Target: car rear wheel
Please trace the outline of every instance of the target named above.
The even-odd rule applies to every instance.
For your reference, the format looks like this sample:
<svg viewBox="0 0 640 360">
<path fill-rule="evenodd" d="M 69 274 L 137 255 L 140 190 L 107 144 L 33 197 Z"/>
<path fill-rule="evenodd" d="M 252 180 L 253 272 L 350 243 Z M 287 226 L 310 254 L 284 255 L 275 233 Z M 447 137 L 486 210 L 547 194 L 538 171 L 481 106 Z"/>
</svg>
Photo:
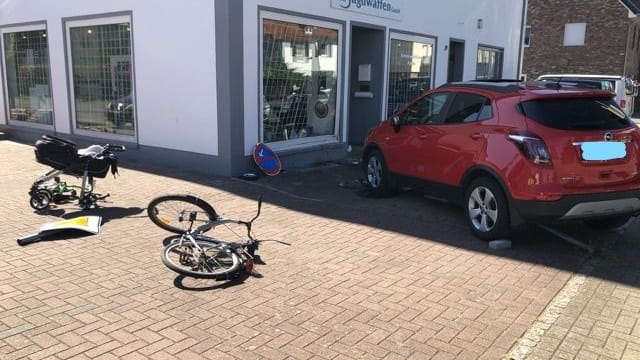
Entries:
<svg viewBox="0 0 640 360">
<path fill-rule="evenodd" d="M 367 188 L 375 194 L 380 195 L 385 195 L 391 193 L 391 188 L 387 166 L 385 161 L 380 151 L 376 150 L 372 150 L 366 157 L 366 182 Z"/>
<path fill-rule="evenodd" d="M 465 197 L 463 202 L 468 224 L 475 236 L 483 240 L 491 240 L 503 238 L 509 235 L 510 229 L 510 224 L 507 200 L 501 188 L 494 180 L 484 177 L 476 179 L 466 188 Z"/>
<path fill-rule="evenodd" d="M 606 217 L 608 218 L 597 219 L 585 220 L 585 223 L 590 227 L 597 229 L 612 230 L 620 227 L 624 225 L 628 222 L 631 217 L 630 215 L 618 215 L 620 216 Z"/>
</svg>

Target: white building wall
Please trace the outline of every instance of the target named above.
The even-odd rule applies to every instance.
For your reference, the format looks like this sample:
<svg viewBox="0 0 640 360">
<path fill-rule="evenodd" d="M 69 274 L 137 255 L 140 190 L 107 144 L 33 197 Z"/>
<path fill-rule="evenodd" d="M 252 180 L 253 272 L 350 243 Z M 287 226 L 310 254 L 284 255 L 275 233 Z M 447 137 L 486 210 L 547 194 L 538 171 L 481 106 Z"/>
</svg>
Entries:
<svg viewBox="0 0 640 360">
<path fill-rule="evenodd" d="M 464 80 L 476 79 L 476 59 L 478 44 L 504 48 L 503 78 L 517 78 L 523 0 L 456 0 L 440 1 L 408 0 L 393 0 L 401 9 L 401 20 L 378 17 L 330 7 L 331 1 L 271 0 L 243 0 L 244 22 L 244 58 L 245 154 L 250 154 L 252 145 L 259 141 L 259 126 L 258 120 L 260 58 L 258 52 L 260 48 L 259 6 L 302 14 L 309 14 L 346 23 L 345 32 L 343 80 L 342 84 L 348 88 L 349 71 L 350 32 L 351 22 L 366 23 L 387 28 L 387 37 L 390 31 L 403 31 L 435 37 L 437 41 L 434 86 L 439 86 L 447 81 L 448 52 L 444 50 L 445 45 L 449 45 L 449 38 L 463 39 L 465 44 Z M 347 118 L 348 111 L 348 93 L 342 88 L 342 108 L 341 121 Z M 482 19 L 482 28 L 478 29 L 478 19 Z M 342 130 L 346 132 L 347 125 Z M 345 138 L 345 133 L 340 137 Z"/>
<path fill-rule="evenodd" d="M 25 23 L 46 21 L 49 43 L 52 92 L 54 106 L 55 130 L 62 134 L 71 132 L 66 59 L 62 18 L 125 12 L 132 12 L 133 54 L 137 112 L 138 138 L 139 144 L 212 155 L 218 155 L 218 127 L 217 110 L 214 5 L 214 0 L 165 1 L 149 0 L 118 0 L 98 1 L 76 0 L 5 0 L 0 2 L 0 26 Z M 5 102 L 1 101 L 0 122 L 7 124 Z"/>
<path fill-rule="evenodd" d="M 214 0 L 165 1 L 149 0 L 120 0 L 98 1 L 76 0 L 5 0 L 0 3 L 0 26 L 45 21 L 47 25 L 49 43 L 52 91 L 56 131 L 62 134 L 72 132 L 69 110 L 69 88 L 62 19 L 72 17 L 127 12 L 132 12 L 134 76 L 136 92 L 137 138 L 139 144 L 212 155 L 218 155 L 218 134 L 215 41 Z M 344 66 L 339 85 L 348 88 L 349 71 L 350 31 L 352 22 L 367 23 L 386 28 L 387 39 L 391 30 L 403 31 L 436 38 L 434 87 L 446 82 L 448 54 L 444 49 L 450 38 L 463 39 L 465 43 L 464 80 L 475 79 L 477 44 L 504 48 L 503 78 L 517 78 L 517 72 L 523 0 L 454 0 L 431 2 L 420 0 L 393 0 L 401 9 L 401 20 L 373 16 L 331 7 L 331 1 L 271 0 L 243 0 L 243 45 L 244 57 L 244 133 L 245 155 L 249 155 L 253 146 L 259 139 L 260 103 L 259 6 L 301 14 L 309 14 L 345 23 L 342 52 Z M 348 113 L 349 96 L 342 87 L 340 120 L 344 123 Z M 0 122 L 6 123 L 6 110 L 0 111 Z M 347 125 L 342 130 L 341 139 L 345 138 Z M 477 28 L 478 19 L 482 19 L 482 29 Z"/>
</svg>

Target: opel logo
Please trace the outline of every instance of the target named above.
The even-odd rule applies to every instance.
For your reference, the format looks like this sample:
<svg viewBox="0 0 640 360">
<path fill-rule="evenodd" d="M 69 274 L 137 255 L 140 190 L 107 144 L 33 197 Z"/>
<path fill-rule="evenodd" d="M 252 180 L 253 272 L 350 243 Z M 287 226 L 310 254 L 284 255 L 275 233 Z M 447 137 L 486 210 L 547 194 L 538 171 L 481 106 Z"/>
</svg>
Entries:
<svg viewBox="0 0 640 360">
<path fill-rule="evenodd" d="M 606 132 L 604 135 L 604 140 L 607 141 L 612 141 L 613 139 L 613 134 L 609 132 Z"/>
</svg>

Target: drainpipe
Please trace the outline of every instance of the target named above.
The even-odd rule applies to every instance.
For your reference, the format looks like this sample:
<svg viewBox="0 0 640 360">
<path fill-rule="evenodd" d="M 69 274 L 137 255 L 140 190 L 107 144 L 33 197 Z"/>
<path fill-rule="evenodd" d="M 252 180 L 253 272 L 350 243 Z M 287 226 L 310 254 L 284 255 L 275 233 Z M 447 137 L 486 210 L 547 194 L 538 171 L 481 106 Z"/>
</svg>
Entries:
<svg viewBox="0 0 640 360">
<path fill-rule="evenodd" d="M 522 16 L 521 23 L 521 33 L 520 35 L 518 64 L 517 73 L 518 79 L 520 79 L 522 74 L 523 63 L 524 51 L 524 38 L 526 22 L 528 4 L 528 0 L 523 0 Z"/>
<path fill-rule="evenodd" d="M 629 40 L 631 35 L 630 34 L 632 30 L 633 26 L 633 22 L 629 18 L 627 22 L 627 34 L 625 40 L 625 49 L 623 67 L 623 71 L 621 75 L 623 76 L 627 76 L 627 62 L 629 58 L 629 53 L 630 47 Z M 634 16 L 635 18 L 635 13 Z"/>
</svg>

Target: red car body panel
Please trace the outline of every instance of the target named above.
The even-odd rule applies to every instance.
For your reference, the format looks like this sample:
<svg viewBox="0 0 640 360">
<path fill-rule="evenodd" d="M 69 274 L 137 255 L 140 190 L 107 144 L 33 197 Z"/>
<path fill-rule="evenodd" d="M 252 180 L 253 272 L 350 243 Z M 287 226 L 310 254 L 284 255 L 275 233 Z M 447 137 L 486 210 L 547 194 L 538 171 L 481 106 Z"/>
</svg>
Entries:
<svg viewBox="0 0 640 360">
<path fill-rule="evenodd" d="M 630 123 L 622 128 L 613 130 L 565 130 L 548 127 L 526 116 L 520 107 L 523 102 L 551 99 L 577 99 L 612 98 L 613 94 L 605 91 L 569 88 L 565 89 L 551 89 L 541 86 L 529 86 L 517 92 L 499 92 L 473 86 L 445 86 L 422 95 L 410 102 L 400 111 L 401 115 L 423 97 L 441 93 L 481 95 L 491 100 L 492 116 L 487 119 L 473 122 L 408 125 L 392 126 L 390 120 L 385 121 L 371 131 L 365 141 L 365 153 L 375 146 L 383 155 L 389 172 L 395 175 L 459 188 L 461 193 L 468 174 L 475 169 L 482 169 L 491 173 L 502 186 L 510 199 L 526 201 L 543 201 L 553 202 L 570 195 L 601 194 L 640 190 L 640 133 L 638 127 Z M 620 159 L 597 161 L 586 161 L 582 159 L 581 142 L 605 141 L 605 135 L 608 141 L 624 142 L 626 155 Z M 551 159 L 551 164 L 537 163 L 526 157 L 516 143 L 509 138 L 510 134 L 522 134 L 540 139 L 545 144 Z"/>
</svg>

